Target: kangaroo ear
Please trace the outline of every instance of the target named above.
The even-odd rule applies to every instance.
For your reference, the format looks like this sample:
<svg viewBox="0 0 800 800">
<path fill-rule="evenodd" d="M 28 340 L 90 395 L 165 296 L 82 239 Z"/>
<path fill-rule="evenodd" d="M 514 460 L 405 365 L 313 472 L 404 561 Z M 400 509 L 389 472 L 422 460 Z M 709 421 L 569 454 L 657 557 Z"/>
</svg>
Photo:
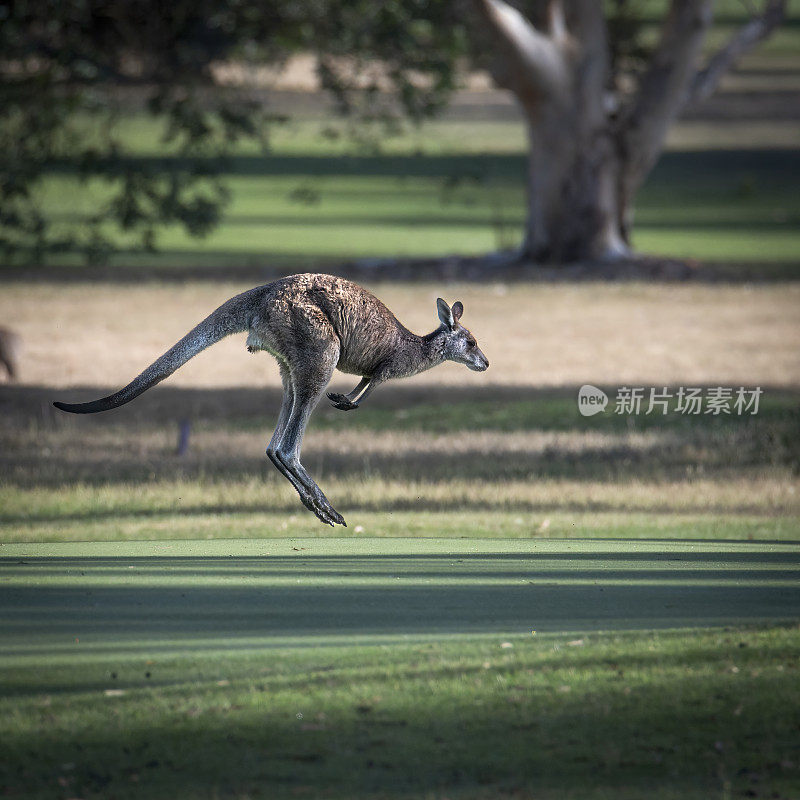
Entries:
<svg viewBox="0 0 800 800">
<path fill-rule="evenodd" d="M 453 305 L 451 310 L 453 318 L 456 322 L 461 318 L 464 309 L 463 305 L 460 301 L 456 301 Z"/>
<path fill-rule="evenodd" d="M 456 323 L 451 308 L 442 298 L 437 298 L 437 306 L 438 316 L 442 324 L 452 331 Z"/>
</svg>

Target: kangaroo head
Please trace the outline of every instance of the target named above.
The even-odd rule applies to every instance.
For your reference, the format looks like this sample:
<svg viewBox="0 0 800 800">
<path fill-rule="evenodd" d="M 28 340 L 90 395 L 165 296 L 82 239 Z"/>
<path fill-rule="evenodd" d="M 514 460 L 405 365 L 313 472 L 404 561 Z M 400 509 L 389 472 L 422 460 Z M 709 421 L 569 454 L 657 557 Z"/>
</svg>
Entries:
<svg viewBox="0 0 800 800">
<path fill-rule="evenodd" d="M 463 314 L 463 304 L 459 301 L 455 302 L 451 308 L 443 299 L 437 298 L 437 310 L 445 335 L 445 340 L 443 353 L 446 360 L 451 360 L 465 365 L 473 371 L 485 371 L 489 365 L 488 360 L 479 348 L 475 339 L 469 331 L 458 322 Z"/>
</svg>

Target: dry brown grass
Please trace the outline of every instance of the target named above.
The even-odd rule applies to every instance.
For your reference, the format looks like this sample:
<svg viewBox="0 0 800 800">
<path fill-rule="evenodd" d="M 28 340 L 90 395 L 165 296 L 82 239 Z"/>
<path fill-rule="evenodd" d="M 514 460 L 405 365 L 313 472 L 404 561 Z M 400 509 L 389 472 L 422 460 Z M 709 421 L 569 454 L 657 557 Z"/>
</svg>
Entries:
<svg viewBox="0 0 800 800">
<path fill-rule="evenodd" d="M 800 285 L 751 285 L 623 284 L 457 285 L 418 285 L 384 284 L 369 287 L 412 329 L 422 333 L 434 327 L 436 295 L 465 302 L 465 322 L 477 336 L 493 365 L 487 374 L 474 374 L 452 363 L 413 379 L 421 384 L 553 386 L 590 382 L 600 384 L 696 384 L 800 386 Z M 122 386 L 221 302 L 247 286 L 217 283 L 118 285 L 56 285 L 25 283 L 5 286 L 0 297 L 0 322 L 20 332 L 24 342 L 20 380 L 24 384 L 64 387 L 79 385 Z M 237 335 L 198 356 L 169 380 L 176 386 L 279 386 L 278 371 L 269 357 L 247 355 L 242 337 Z M 345 386 L 353 380 L 340 375 L 335 381 Z"/>
<path fill-rule="evenodd" d="M 427 331 L 435 324 L 435 296 L 465 302 L 465 319 L 493 362 L 489 373 L 476 375 L 452 363 L 376 394 L 357 425 L 337 412 L 318 411 L 305 441 L 304 462 L 348 519 L 370 535 L 573 536 L 595 535 L 797 538 L 800 487 L 779 447 L 788 419 L 774 415 L 720 427 L 705 419 L 695 425 L 634 428 L 582 427 L 571 402 L 562 416 L 557 404 L 573 393 L 546 389 L 589 382 L 604 385 L 721 384 L 799 388 L 800 286 L 724 286 L 656 284 L 473 285 L 383 284 L 372 288 L 412 330 Z M 20 332 L 25 343 L 20 386 L 0 393 L 0 541 L 320 534 L 320 525 L 302 509 L 293 491 L 263 455 L 278 406 L 278 371 L 269 357 L 248 355 L 241 336 L 228 339 L 197 357 L 161 387 L 119 412 L 85 418 L 53 412 L 53 390 L 72 386 L 115 387 L 127 382 L 222 301 L 246 287 L 231 284 L 9 285 L 0 296 L 0 321 Z M 453 385 L 469 407 L 508 409 L 526 403 L 539 410 L 539 417 L 520 416 L 515 428 L 482 425 L 481 416 L 465 423 L 450 401 Z M 441 409 L 448 434 L 410 426 L 408 417 L 427 403 Z M 189 454 L 175 455 L 177 419 L 194 421 Z M 354 378 L 340 375 L 336 382 L 349 386 Z"/>
<path fill-rule="evenodd" d="M 311 430 L 306 438 L 304 461 L 333 498 L 345 508 L 374 512 L 424 511 L 608 513 L 800 516 L 800 485 L 787 467 L 752 455 L 754 433 L 738 436 L 699 429 L 684 431 L 462 431 L 446 434 L 398 430 Z M 189 455 L 175 455 L 175 425 L 113 424 L 88 427 L 75 424 L 6 426 L 1 433 L 4 444 L 0 467 L 8 482 L 5 493 L 0 485 L 0 507 L 14 518 L 49 516 L 48 506 L 69 508 L 68 516 L 109 518 L 115 513 L 291 513 L 298 508 L 294 492 L 269 465 L 263 453 L 268 432 L 244 431 L 226 426 L 195 430 Z"/>
<path fill-rule="evenodd" d="M 481 480 L 415 481 L 385 479 L 379 476 L 360 479 L 328 477 L 324 483 L 327 494 L 345 509 L 387 513 L 402 511 L 476 513 L 508 512 L 533 513 L 622 513 L 718 515 L 784 516 L 794 526 L 800 513 L 800 498 L 794 484 L 780 475 L 763 475 L 759 477 L 738 477 L 725 482 L 704 478 L 662 481 L 635 479 L 623 483 L 561 479 L 494 481 Z M 263 476 L 250 475 L 238 480 L 166 479 L 156 483 L 72 484 L 65 488 L 0 488 L 4 518 L 21 516 L 33 523 L 38 521 L 97 518 L 119 515 L 241 514 L 278 512 L 297 513 L 315 531 L 320 526 L 300 508 L 294 490 L 275 473 L 269 471 Z"/>
</svg>

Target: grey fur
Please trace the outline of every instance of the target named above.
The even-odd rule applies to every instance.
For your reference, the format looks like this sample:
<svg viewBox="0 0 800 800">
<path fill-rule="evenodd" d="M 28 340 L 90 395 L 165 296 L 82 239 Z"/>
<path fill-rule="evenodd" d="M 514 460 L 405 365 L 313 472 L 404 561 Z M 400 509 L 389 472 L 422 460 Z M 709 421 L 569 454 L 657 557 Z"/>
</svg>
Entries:
<svg viewBox="0 0 800 800">
<path fill-rule="evenodd" d="M 15 380 L 17 373 L 18 358 L 20 347 L 20 337 L 8 328 L 0 328 L 0 363 L 5 367 L 9 380 Z"/>
<path fill-rule="evenodd" d="M 357 284 L 333 276 L 318 274 L 292 275 L 239 295 L 227 301 L 123 389 L 105 398 L 82 404 L 53 403 L 57 408 L 74 413 L 92 413 L 112 409 L 127 403 L 174 372 L 195 355 L 230 334 L 247 331 L 248 351 L 267 350 L 278 360 L 285 393 L 276 429 L 266 452 L 272 462 L 297 490 L 302 502 L 326 524 L 346 524 L 299 461 L 306 423 L 336 369 L 362 376 L 360 383 L 348 395 L 328 394 L 333 406 L 342 410 L 356 409 L 381 382 L 413 375 L 451 359 L 479 372 L 488 368 L 488 361 L 467 329 L 460 326 L 461 302 L 449 307 L 442 299 L 436 300 L 441 326 L 425 336 L 418 336 L 404 327 L 381 301 Z"/>
</svg>

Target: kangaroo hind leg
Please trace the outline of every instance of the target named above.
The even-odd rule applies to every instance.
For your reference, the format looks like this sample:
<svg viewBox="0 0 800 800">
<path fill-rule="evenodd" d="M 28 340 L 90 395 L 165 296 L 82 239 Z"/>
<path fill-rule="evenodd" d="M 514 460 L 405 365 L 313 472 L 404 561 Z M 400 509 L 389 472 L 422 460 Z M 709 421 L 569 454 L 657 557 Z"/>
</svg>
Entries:
<svg viewBox="0 0 800 800">
<path fill-rule="evenodd" d="M 347 525 L 344 518 L 334 509 L 324 494 L 300 462 L 303 435 L 311 413 L 322 395 L 338 362 L 339 352 L 338 340 L 320 347 L 311 359 L 306 352 L 302 363 L 290 366 L 288 371 L 293 395 L 291 410 L 288 414 L 284 428 L 275 444 L 272 459 L 282 465 L 281 471 L 295 487 L 303 503 L 322 521 L 330 525 L 337 524 Z"/>
<path fill-rule="evenodd" d="M 294 398 L 294 393 L 288 368 L 283 361 L 279 361 L 279 366 L 283 388 L 283 396 L 277 424 L 275 430 L 266 450 L 266 454 L 277 469 L 293 486 L 300 496 L 302 501 L 311 512 L 317 513 L 312 504 L 311 498 L 305 489 L 295 476 L 286 468 L 276 455 L 276 450 L 284 432 L 293 406 Z"/>
</svg>

